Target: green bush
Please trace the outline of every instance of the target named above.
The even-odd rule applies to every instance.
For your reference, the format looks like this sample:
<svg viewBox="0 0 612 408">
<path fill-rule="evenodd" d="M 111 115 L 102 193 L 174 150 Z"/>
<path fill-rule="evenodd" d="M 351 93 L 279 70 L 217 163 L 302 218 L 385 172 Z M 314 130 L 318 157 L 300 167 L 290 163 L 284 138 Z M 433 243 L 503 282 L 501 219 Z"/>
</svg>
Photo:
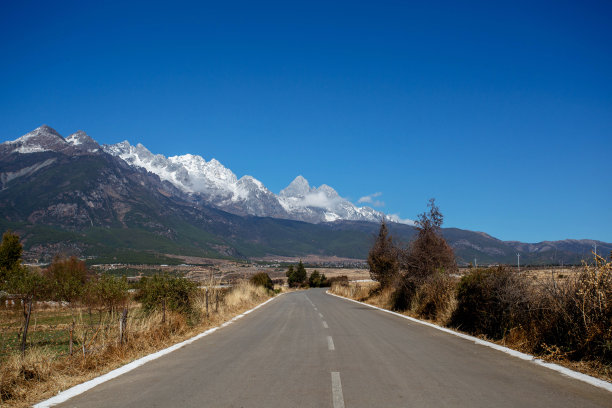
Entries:
<svg viewBox="0 0 612 408">
<path fill-rule="evenodd" d="M 271 279 L 268 274 L 264 272 L 261 272 L 256 274 L 251 277 L 250 282 L 257 286 L 261 286 L 269 290 L 273 290 L 274 286 L 274 285 Z"/>
<path fill-rule="evenodd" d="M 125 277 L 120 278 L 109 274 L 102 274 L 99 278 L 88 281 L 83 294 L 83 303 L 90 308 L 100 310 L 98 311 L 106 310 L 110 313 L 116 312 L 120 307 L 125 306 L 129 294 L 128 289 L 128 283 Z"/>
<path fill-rule="evenodd" d="M 291 264 L 286 273 L 288 279 L 288 283 L 290 287 L 299 287 L 303 286 L 307 279 L 307 272 L 301 260 L 295 269 Z"/>
<path fill-rule="evenodd" d="M 308 280 L 308 283 L 310 287 L 325 287 L 329 286 L 329 283 L 325 274 L 322 274 L 316 270 L 314 270 L 311 274 Z"/>
<path fill-rule="evenodd" d="M 165 321 L 165 310 L 174 311 L 186 316 L 191 317 L 197 312 L 194 306 L 197 292 L 197 285 L 193 282 L 185 278 L 172 276 L 168 274 L 158 274 L 151 277 L 143 277 L 139 283 L 136 300 L 141 302 L 143 309 L 147 312 L 151 312 L 155 310 L 161 310 L 164 314 Z"/>
</svg>

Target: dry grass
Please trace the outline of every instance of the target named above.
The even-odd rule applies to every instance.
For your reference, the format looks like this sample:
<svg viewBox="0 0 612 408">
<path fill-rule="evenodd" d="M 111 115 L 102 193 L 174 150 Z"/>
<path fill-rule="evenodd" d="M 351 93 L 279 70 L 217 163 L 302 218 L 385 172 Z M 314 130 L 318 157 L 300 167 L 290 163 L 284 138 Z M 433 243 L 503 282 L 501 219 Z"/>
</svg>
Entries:
<svg viewBox="0 0 612 408">
<path fill-rule="evenodd" d="M 77 325 L 75 332 L 75 353 L 71 356 L 62 356 L 48 347 L 33 346 L 28 349 L 24 358 L 17 353 L 7 356 L 1 361 L 0 372 L 0 405 L 8 407 L 25 407 L 56 394 L 60 391 L 93 378 L 143 356 L 189 338 L 211 327 L 217 326 L 271 297 L 263 288 L 254 286 L 247 282 L 241 282 L 225 293 L 210 283 L 209 291 L 209 317 L 206 319 L 206 308 L 204 295 L 196 304 L 201 318 L 197 324 L 189 323 L 185 316 L 175 313 L 167 313 L 167 322 L 163 325 L 161 313 L 143 314 L 137 306 L 129 310 L 126 333 L 126 342 L 122 345 L 118 344 L 117 315 L 105 317 L 105 321 L 96 328 L 88 328 L 87 324 Z M 82 353 L 82 339 L 85 339 L 86 353 Z M 86 315 L 81 310 L 78 317 L 82 321 Z M 219 303 L 217 309 L 215 299 L 219 293 Z"/>
<path fill-rule="evenodd" d="M 378 283 L 374 282 L 352 282 L 348 284 L 337 283 L 333 283 L 331 288 L 331 292 L 347 298 L 354 299 L 360 301 L 364 301 L 368 300 L 373 289 L 378 287 Z"/>
<path fill-rule="evenodd" d="M 552 330 L 579 332 L 578 328 L 564 326 L 563 321 L 579 322 L 586 337 L 580 340 L 579 346 L 588 350 L 589 343 L 599 344 L 599 339 L 607 340 L 608 345 L 612 327 L 610 323 L 610 290 L 612 279 L 612 263 L 601 262 L 598 268 L 585 265 L 580 272 L 562 280 L 557 279 L 548 282 L 543 278 L 535 282 L 530 274 L 517 281 L 527 288 L 536 289 L 532 292 L 520 292 L 529 302 L 518 302 L 540 312 L 531 318 L 531 325 L 511 327 L 501 338 L 491 338 L 483 333 L 468 333 L 483 339 L 527 353 L 534 354 L 543 359 L 607 381 L 612 381 L 612 366 L 606 362 L 605 357 L 598 358 L 595 353 L 585 354 L 584 358 L 577 359 L 572 355 L 577 350 L 553 344 L 564 340 Z M 417 289 L 409 308 L 400 312 L 409 316 L 429 321 L 442 326 L 449 326 L 454 312 L 457 308 L 456 281 L 444 281 L 432 282 Z M 330 290 L 332 293 L 393 311 L 395 303 L 396 289 L 392 287 L 381 289 L 378 283 L 368 284 L 351 282 L 347 284 L 333 284 Z M 424 311 L 426 304 L 435 305 L 437 312 L 435 317 L 429 316 Z M 572 305 L 579 305 L 576 317 L 571 313 Z M 542 288 L 554 289 L 553 293 L 542 292 Z M 551 333 L 552 337 L 545 338 L 541 332 Z M 578 290 L 572 286 L 581 284 Z M 546 304 L 553 303 L 555 307 Z"/>
</svg>

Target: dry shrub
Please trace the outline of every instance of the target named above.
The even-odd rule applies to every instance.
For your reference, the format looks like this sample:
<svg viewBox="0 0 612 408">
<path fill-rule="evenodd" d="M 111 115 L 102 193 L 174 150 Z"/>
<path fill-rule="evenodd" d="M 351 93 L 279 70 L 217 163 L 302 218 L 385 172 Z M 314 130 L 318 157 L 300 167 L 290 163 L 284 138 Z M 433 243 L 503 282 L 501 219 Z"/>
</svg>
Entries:
<svg viewBox="0 0 612 408">
<path fill-rule="evenodd" d="M 224 304 L 228 311 L 235 310 L 238 308 L 251 305 L 262 301 L 268 297 L 265 287 L 257 286 L 247 281 L 241 281 L 230 290 L 224 297 Z"/>
<path fill-rule="evenodd" d="M 79 313 L 75 330 L 75 352 L 73 356 L 60 356 L 53 352 L 34 347 L 29 348 L 24 359 L 17 355 L 13 355 L 2 361 L 0 369 L 0 406 L 27 407 L 34 402 L 49 397 L 57 392 L 111 370 L 142 356 L 161 349 L 188 338 L 213 325 L 217 325 L 269 298 L 267 291 L 246 282 L 242 282 L 230 289 L 225 296 L 220 296 L 219 309 L 215 312 L 216 288 L 215 282 L 211 282 L 209 290 L 209 305 L 210 317 L 194 326 L 190 315 L 176 311 L 166 310 L 166 322 L 162 324 L 162 312 L 155 310 L 147 312 L 138 307 L 131 308 L 128 315 L 127 326 L 125 330 L 124 344 L 120 345 L 118 341 L 118 313 L 110 313 L 100 314 L 100 323 L 92 326 L 83 319 L 83 314 Z M 193 307 L 205 315 L 205 292 L 201 291 L 194 303 Z M 82 352 L 83 341 L 86 346 L 86 354 Z"/>
<path fill-rule="evenodd" d="M 333 283 L 331 288 L 331 292 L 338 295 L 359 301 L 363 301 L 367 300 L 370 296 L 373 286 L 376 287 L 378 284 L 358 283 L 353 282 L 348 284 Z"/>
<path fill-rule="evenodd" d="M 499 267 L 486 269 L 477 269 L 462 277 L 459 283 L 457 291 L 457 306 L 449 323 L 453 326 L 474 334 L 483 334 L 494 339 L 501 339 L 514 328 L 527 326 L 532 322 L 530 310 L 531 288 L 527 280 L 521 275 L 507 268 Z"/>
<path fill-rule="evenodd" d="M 572 359 L 594 359 L 606 364 L 612 364 L 612 263 L 598 257 L 595 265 L 584 265 L 579 275 L 572 279 L 565 279 L 562 283 L 551 279 L 541 287 L 538 296 L 534 297 L 535 308 L 538 312 L 531 330 L 534 341 L 533 347 L 535 351 L 553 355 L 562 354 Z"/>
<path fill-rule="evenodd" d="M 4 403 L 13 399 L 22 399 L 26 397 L 29 390 L 29 384 L 43 382 L 50 378 L 52 374 L 52 353 L 44 349 L 34 349 L 28 351 L 24 356 L 17 354 L 12 355 L 5 360 L 0 367 L 0 402 Z"/>
<path fill-rule="evenodd" d="M 393 287 L 388 287 L 382 288 L 379 286 L 372 287 L 369 299 L 367 301 L 368 303 L 381 308 L 390 309 L 392 308 L 394 300 L 394 293 L 395 291 Z"/>
<path fill-rule="evenodd" d="M 423 284 L 419 286 L 413 299 L 413 304 L 411 308 L 417 316 L 427 319 L 434 320 L 447 320 L 453 311 L 452 308 L 456 304 L 455 297 L 455 280 L 444 274 L 437 274 L 425 280 Z"/>
</svg>

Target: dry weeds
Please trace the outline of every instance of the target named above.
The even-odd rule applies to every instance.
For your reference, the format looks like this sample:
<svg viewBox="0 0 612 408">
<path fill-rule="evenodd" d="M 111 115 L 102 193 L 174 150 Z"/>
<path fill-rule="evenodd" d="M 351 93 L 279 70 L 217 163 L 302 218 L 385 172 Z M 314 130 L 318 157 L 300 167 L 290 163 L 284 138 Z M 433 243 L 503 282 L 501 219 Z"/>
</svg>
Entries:
<svg viewBox="0 0 612 408">
<path fill-rule="evenodd" d="M 25 407 L 54 395 L 60 391 L 98 376 L 121 366 L 131 361 L 189 338 L 211 327 L 215 327 L 271 297 L 263 288 L 254 286 L 247 282 L 240 282 L 223 296 L 220 289 L 212 282 L 207 282 L 209 290 L 209 315 L 207 319 L 204 292 L 201 301 L 196 304 L 202 318 L 199 323 L 190 325 L 184 316 L 174 313 L 167 313 L 167 322 L 163 325 L 161 313 L 155 313 L 148 315 L 139 314 L 137 307 L 131 310 L 126 329 L 126 342 L 122 345 L 117 344 L 118 332 L 117 324 L 110 324 L 119 320 L 117 315 L 104 317 L 109 320 L 98 327 L 97 331 L 87 331 L 86 325 L 82 325 L 75 333 L 75 353 L 71 356 L 58 356 L 57 352 L 44 347 L 30 347 L 24 357 L 16 353 L 3 360 L 0 369 L 0 405 L 8 407 Z M 82 352 L 83 341 L 79 339 L 85 339 L 86 353 Z M 83 319 L 83 313 L 79 313 L 79 319 Z M 218 308 L 216 301 L 219 293 Z"/>
<path fill-rule="evenodd" d="M 394 302 L 394 288 L 380 289 L 380 285 L 376 282 L 369 284 L 351 282 L 347 284 L 332 284 L 330 292 L 341 296 L 359 301 L 389 310 L 393 310 Z M 557 346 L 543 344 L 541 352 L 537 353 L 538 357 L 546 361 L 553 362 L 579 372 L 599 378 L 606 381 L 612 382 L 612 367 L 600 361 L 592 360 L 571 361 L 568 357 L 568 353 Z M 533 337 L 522 327 L 514 327 L 500 340 L 493 340 L 482 334 L 475 336 L 525 353 L 534 353 Z M 457 306 L 457 299 L 454 295 L 446 298 L 448 303 L 442 309 L 442 313 L 438 314 L 435 320 L 426 319 L 418 313 L 419 304 L 415 301 L 409 310 L 399 312 L 406 315 L 443 326 L 449 323 L 452 315 Z M 612 267 L 612 263 L 601 264 L 597 273 L 592 265 L 583 267 L 582 273 L 593 280 L 601 281 L 604 272 L 610 273 Z M 558 286 L 571 283 L 571 279 L 560 282 L 557 278 L 554 284 Z M 599 289 L 596 293 L 599 299 L 603 299 L 601 292 Z M 542 284 L 544 279 L 537 283 Z M 609 325 L 607 330 L 612 330 Z"/>
</svg>

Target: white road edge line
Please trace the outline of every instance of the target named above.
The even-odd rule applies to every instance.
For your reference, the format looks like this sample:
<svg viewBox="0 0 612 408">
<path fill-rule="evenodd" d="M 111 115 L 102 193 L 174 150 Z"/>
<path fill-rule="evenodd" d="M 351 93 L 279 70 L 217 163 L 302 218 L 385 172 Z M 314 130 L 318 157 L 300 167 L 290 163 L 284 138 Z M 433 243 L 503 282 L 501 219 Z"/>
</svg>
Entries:
<svg viewBox="0 0 612 408">
<path fill-rule="evenodd" d="M 145 356 L 125 365 L 93 379 L 80 384 L 63 391 L 51 398 L 34 405 L 33 408 L 44 408 L 51 407 L 66 401 L 73 397 L 81 394 L 101 384 L 137 368 L 145 364 L 150 361 L 157 359 L 196 341 L 218 330 L 231 324 L 282 295 L 282 293 L 237 316 L 219 326 L 207 330 L 191 338 L 159 351 Z"/>
<path fill-rule="evenodd" d="M 328 346 L 329 351 L 334 351 L 335 349 L 332 337 L 331 336 L 327 336 L 327 340 Z"/>
<path fill-rule="evenodd" d="M 549 363 L 531 355 L 515 350 L 465 334 L 408 316 L 395 312 L 351 299 L 334 294 L 327 291 L 326 294 L 342 299 L 374 308 L 384 312 L 392 314 L 397 316 L 456 336 L 465 339 L 472 341 L 477 344 L 485 346 L 505 353 L 517 358 L 531 362 L 537 365 L 542 366 L 560 373 L 571 378 L 579 380 L 599 388 L 612 392 L 612 383 L 581 373 L 553 363 Z"/>
<path fill-rule="evenodd" d="M 325 321 L 322 322 L 324 328 L 327 329 L 329 328 L 327 322 Z"/>
<path fill-rule="evenodd" d="M 331 372 L 332 394 L 333 408 L 343 408 L 345 407 L 344 403 L 341 383 L 340 376 L 340 372 Z"/>
</svg>

